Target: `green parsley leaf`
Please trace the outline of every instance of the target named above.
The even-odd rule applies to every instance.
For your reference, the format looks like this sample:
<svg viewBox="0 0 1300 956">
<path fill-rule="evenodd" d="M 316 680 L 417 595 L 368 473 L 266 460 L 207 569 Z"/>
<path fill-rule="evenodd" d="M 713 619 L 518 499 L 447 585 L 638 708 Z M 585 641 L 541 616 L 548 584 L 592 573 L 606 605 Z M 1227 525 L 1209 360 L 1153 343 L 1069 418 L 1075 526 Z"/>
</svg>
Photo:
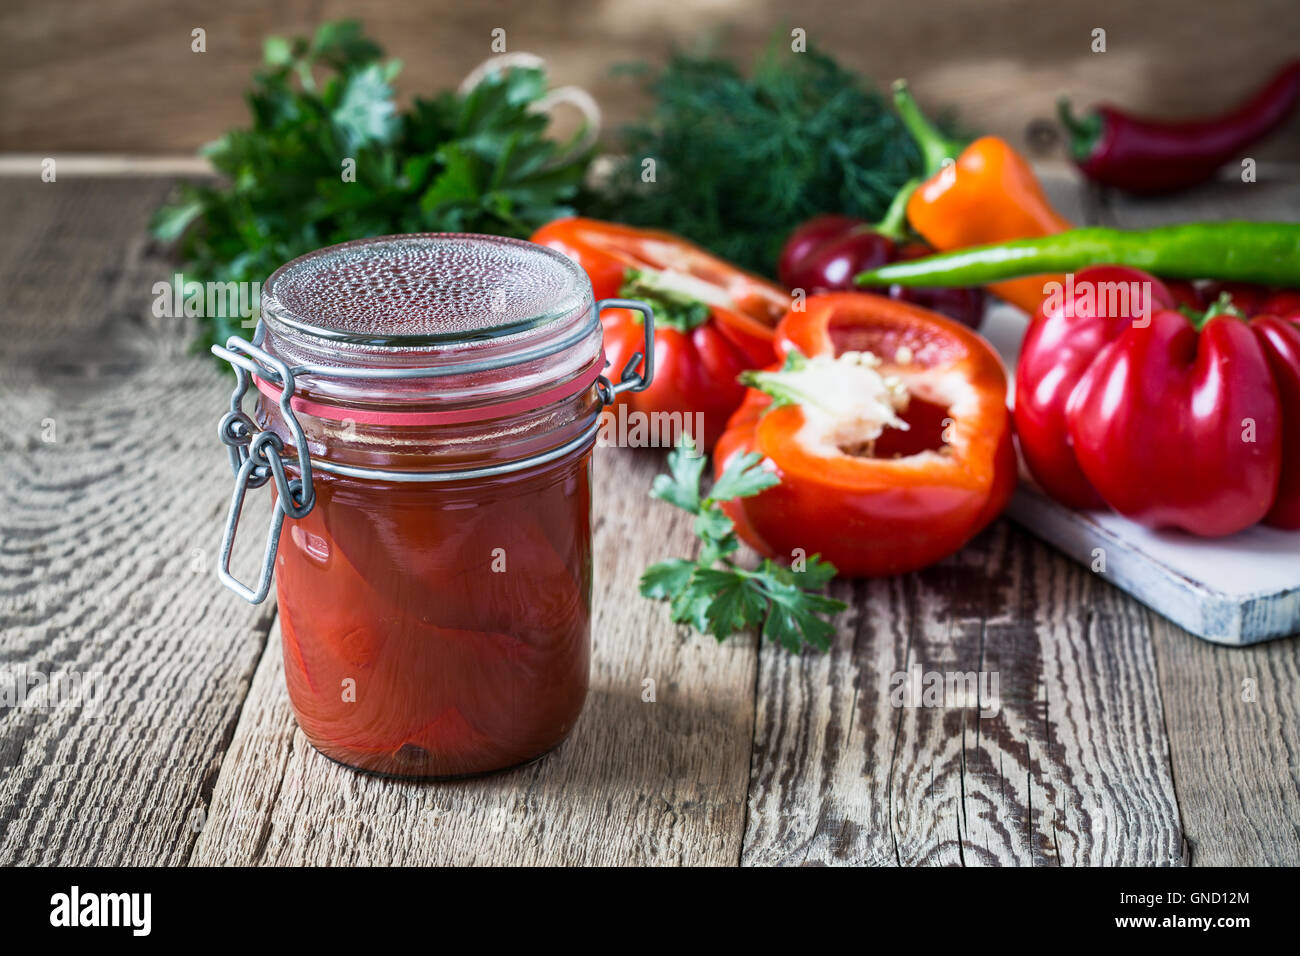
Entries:
<svg viewBox="0 0 1300 956">
<path fill-rule="evenodd" d="M 332 116 L 333 121 L 349 149 L 355 150 L 367 145 L 389 143 L 400 128 L 400 122 L 393 99 L 393 89 L 384 81 L 384 72 L 378 64 L 372 64 L 349 77 L 340 101 Z"/>
<path fill-rule="evenodd" d="M 734 531 L 734 525 L 732 521 L 720 508 L 707 508 L 699 512 L 694 523 L 694 531 L 697 536 L 707 541 L 721 541 L 732 535 Z"/>
<path fill-rule="evenodd" d="M 695 563 L 684 559 L 670 559 L 652 565 L 646 569 L 640 580 L 640 593 L 647 598 L 662 599 L 671 597 L 685 588 L 695 568 Z"/>
<path fill-rule="evenodd" d="M 722 538 L 712 539 L 702 539 L 700 550 L 696 558 L 696 563 L 702 567 L 711 567 L 719 561 L 725 559 L 739 549 L 739 539 L 734 533 Z"/>
<path fill-rule="evenodd" d="M 802 570 L 795 570 L 794 566 L 786 566 L 766 558 L 761 569 L 766 574 L 771 575 L 781 581 L 804 589 L 819 590 L 825 587 L 837 574 L 835 566 L 829 562 L 823 561 L 818 553 L 802 559 L 799 563 Z"/>
<path fill-rule="evenodd" d="M 733 633 L 755 627 L 762 622 L 768 603 L 761 585 L 752 578 L 729 570 L 702 568 L 696 572 L 692 585 L 710 597 L 705 614 L 708 630 L 719 642 Z"/>
<path fill-rule="evenodd" d="M 823 651 L 828 649 L 835 632 L 834 626 L 817 615 L 838 613 L 847 606 L 842 602 L 803 591 L 793 586 L 775 585 L 769 581 L 764 589 L 770 604 L 768 613 L 763 625 L 763 636 L 774 640 L 793 652 L 798 652 L 805 642 Z"/>
<path fill-rule="evenodd" d="M 709 496 L 710 501 L 729 501 L 740 498 L 753 496 L 768 488 L 779 484 L 780 477 L 762 467 L 762 456 L 754 451 L 743 455 L 736 459 L 717 480 L 710 491 Z"/>
<path fill-rule="evenodd" d="M 382 57 L 383 51 L 377 44 L 365 37 L 360 22 L 356 20 L 343 20 L 322 23 L 312 40 L 310 50 L 313 57 L 340 69 L 350 65 L 367 63 Z"/>
<path fill-rule="evenodd" d="M 669 455 L 670 474 L 657 476 L 652 494 L 695 515 L 694 530 L 702 545 L 695 560 L 676 558 L 652 564 L 641 577 L 640 592 L 645 597 L 669 601 L 672 620 L 722 640 L 734 633 L 760 628 L 764 636 L 797 653 L 805 643 L 824 650 L 834 635 L 834 626 L 823 617 L 844 609 L 845 604 L 819 593 L 836 574 L 834 566 L 816 554 L 799 558 L 788 567 L 766 558 L 754 572 L 735 565 L 729 557 L 740 547 L 732 520 L 721 508 L 720 501 L 752 496 L 780 482 L 775 475 L 762 469 L 760 456 L 751 452 L 737 459 L 720 476 L 707 496 L 700 493 L 704 459 L 681 445 Z"/>
<path fill-rule="evenodd" d="M 269 36 L 264 40 L 263 49 L 263 56 L 265 64 L 269 66 L 288 66 L 294 58 L 291 45 L 287 39 L 277 36 Z"/>
<path fill-rule="evenodd" d="M 154 213 L 151 223 L 151 230 L 156 237 L 164 241 L 171 241 L 181 236 L 195 218 L 202 212 L 203 204 L 199 199 L 192 199 L 159 209 Z"/>
<path fill-rule="evenodd" d="M 701 633 L 707 633 L 709 628 L 708 615 L 713 598 L 711 593 L 704 589 L 688 585 L 672 597 L 670 603 L 671 618 L 675 622 L 689 625 Z"/>
<path fill-rule="evenodd" d="M 428 214 L 445 206 L 474 201 L 481 191 L 474 179 L 476 165 L 472 157 L 456 144 L 451 144 L 435 153 L 436 160 L 442 164 L 442 168 L 420 199 L 420 209 Z"/>
<path fill-rule="evenodd" d="M 666 501 L 690 513 L 698 514 L 701 506 L 699 488 L 700 480 L 707 465 L 707 459 L 687 442 L 683 442 L 668 455 L 669 475 L 657 475 L 652 484 L 651 495 Z"/>
</svg>

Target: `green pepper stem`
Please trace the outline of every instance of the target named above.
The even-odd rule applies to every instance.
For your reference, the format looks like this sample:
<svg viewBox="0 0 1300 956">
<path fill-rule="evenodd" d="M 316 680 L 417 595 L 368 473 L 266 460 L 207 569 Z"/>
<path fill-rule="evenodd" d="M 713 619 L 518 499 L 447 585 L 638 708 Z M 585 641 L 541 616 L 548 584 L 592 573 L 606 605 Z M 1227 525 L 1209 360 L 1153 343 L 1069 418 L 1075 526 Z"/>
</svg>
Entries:
<svg viewBox="0 0 1300 956">
<path fill-rule="evenodd" d="M 908 237 L 907 210 L 908 202 L 920 183 L 920 179 L 912 179 L 903 185 L 895 196 L 882 219 L 872 227 L 875 232 L 896 242 L 902 242 Z"/>
<path fill-rule="evenodd" d="M 1223 291 L 1216 300 L 1209 305 L 1202 313 L 1185 305 L 1179 309 L 1189 319 L 1196 331 L 1200 332 L 1211 319 L 1220 316 L 1232 316 L 1242 320 L 1248 317 L 1233 304 L 1231 293 L 1227 291 Z"/>
<path fill-rule="evenodd" d="M 1082 118 L 1076 117 L 1072 111 L 1068 97 L 1062 96 L 1058 99 L 1057 110 L 1059 118 L 1068 135 L 1070 153 L 1077 162 L 1085 162 L 1093 155 L 1102 133 L 1102 117 L 1094 113 Z"/>
<path fill-rule="evenodd" d="M 631 268 L 625 274 L 624 281 L 618 292 L 619 297 L 638 299 L 648 302 L 653 307 L 656 326 L 672 328 L 687 333 L 709 320 L 711 312 L 708 304 L 693 297 L 688 293 L 673 287 L 663 274 Z M 639 313 L 634 313 L 635 321 L 641 321 Z"/>
<path fill-rule="evenodd" d="M 905 80 L 899 79 L 893 83 L 893 96 L 896 109 L 904 126 L 922 151 L 926 177 L 935 175 L 948 162 L 955 161 L 965 147 L 965 142 L 944 136 L 922 112 L 908 88 Z"/>
</svg>

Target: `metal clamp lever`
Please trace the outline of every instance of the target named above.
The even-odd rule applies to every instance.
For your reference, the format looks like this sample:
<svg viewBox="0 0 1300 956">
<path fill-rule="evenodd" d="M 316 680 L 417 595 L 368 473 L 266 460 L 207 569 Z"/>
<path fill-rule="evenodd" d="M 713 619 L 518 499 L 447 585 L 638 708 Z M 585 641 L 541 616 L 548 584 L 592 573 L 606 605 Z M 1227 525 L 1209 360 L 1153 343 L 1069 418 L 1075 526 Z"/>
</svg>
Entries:
<svg viewBox="0 0 1300 956">
<path fill-rule="evenodd" d="M 644 351 L 634 353 L 624 367 L 617 384 L 612 383 L 603 375 L 598 378 L 597 385 L 602 404 L 611 405 L 619 393 L 626 391 L 641 392 L 650 386 L 654 375 L 654 317 L 652 308 L 644 302 L 629 299 L 609 298 L 598 301 L 595 306 L 597 316 L 607 308 L 622 308 L 641 312 L 644 332 Z M 635 371 L 644 358 L 644 375 Z"/>
<path fill-rule="evenodd" d="M 290 406 L 295 384 L 293 373 L 286 364 L 258 347 L 265 333 L 260 322 L 253 343 L 232 335 L 225 346 L 212 346 L 212 353 L 232 364 L 236 377 L 229 410 L 219 425 L 219 439 L 227 446 L 235 487 L 225 525 L 217 569 L 219 580 L 254 605 L 268 597 L 280 535 L 285 515 L 300 519 L 310 512 L 315 502 L 310 456 L 305 435 Z M 256 588 L 251 588 L 235 578 L 230 569 L 234 538 L 247 489 L 261 486 L 273 478 L 278 494 L 270 526 L 260 574 Z M 280 411 L 293 436 L 300 477 L 289 480 L 282 460 L 283 442 L 274 432 L 257 430 L 256 425 L 242 409 L 242 400 L 249 387 L 251 373 L 281 386 Z"/>
</svg>

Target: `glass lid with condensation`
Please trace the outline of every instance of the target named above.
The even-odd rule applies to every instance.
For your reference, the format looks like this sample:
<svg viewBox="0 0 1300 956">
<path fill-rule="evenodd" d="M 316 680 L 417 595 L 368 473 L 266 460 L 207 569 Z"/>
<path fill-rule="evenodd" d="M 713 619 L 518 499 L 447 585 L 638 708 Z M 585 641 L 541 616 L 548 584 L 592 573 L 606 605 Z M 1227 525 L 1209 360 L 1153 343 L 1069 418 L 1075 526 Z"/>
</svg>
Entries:
<svg viewBox="0 0 1300 956">
<path fill-rule="evenodd" d="M 276 271 L 265 284 L 261 300 L 262 314 L 273 321 L 327 340 L 358 345 L 404 347 L 492 339 L 539 328 L 589 309 L 591 294 L 588 278 L 574 262 L 557 252 L 525 241 L 483 235 L 434 233 L 365 239 L 329 247 L 293 260 Z"/>
</svg>

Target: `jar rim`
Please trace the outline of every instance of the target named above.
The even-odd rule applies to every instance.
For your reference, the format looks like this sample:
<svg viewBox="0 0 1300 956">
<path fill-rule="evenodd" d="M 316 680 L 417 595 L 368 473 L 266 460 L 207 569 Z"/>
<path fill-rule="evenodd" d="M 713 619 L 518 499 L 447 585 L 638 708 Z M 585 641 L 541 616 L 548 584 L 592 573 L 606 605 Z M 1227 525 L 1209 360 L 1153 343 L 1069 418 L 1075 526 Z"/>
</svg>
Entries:
<svg viewBox="0 0 1300 956">
<path fill-rule="evenodd" d="M 397 350 L 478 343 L 503 339 L 540 329 L 581 311 L 591 303 L 590 281 L 583 270 L 570 258 L 552 249 L 520 239 L 474 233 L 424 232 L 367 237 L 316 249 L 280 265 L 264 283 L 261 296 L 261 315 L 269 324 L 309 336 L 326 344 L 361 346 L 368 349 Z M 316 266 L 323 261 L 342 259 L 361 249 L 381 249 L 418 243 L 431 244 L 437 242 L 487 246 L 499 249 L 512 249 L 548 266 L 571 283 L 571 288 L 557 296 L 557 304 L 553 308 L 527 309 L 524 314 L 498 324 L 439 332 L 432 331 L 379 333 L 358 331 L 324 324 L 303 314 L 307 310 L 301 306 L 291 307 L 277 291 L 281 285 L 292 282 L 298 273 Z"/>
</svg>

